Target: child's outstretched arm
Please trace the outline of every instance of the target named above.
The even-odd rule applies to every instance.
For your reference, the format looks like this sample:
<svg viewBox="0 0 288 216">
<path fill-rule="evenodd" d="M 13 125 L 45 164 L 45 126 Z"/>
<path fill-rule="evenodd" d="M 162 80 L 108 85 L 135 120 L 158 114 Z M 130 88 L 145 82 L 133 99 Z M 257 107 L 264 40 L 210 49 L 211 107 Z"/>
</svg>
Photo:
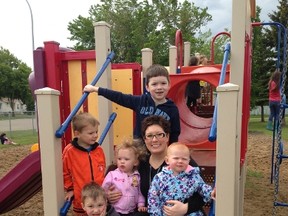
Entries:
<svg viewBox="0 0 288 216">
<path fill-rule="evenodd" d="M 98 91 L 99 87 L 94 86 L 90 84 L 89 84 L 85 86 L 83 90 L 85 92 L 91 92 L 89 93 L 93 92 L 97 92 L 98 94 Z"/>
</svg>

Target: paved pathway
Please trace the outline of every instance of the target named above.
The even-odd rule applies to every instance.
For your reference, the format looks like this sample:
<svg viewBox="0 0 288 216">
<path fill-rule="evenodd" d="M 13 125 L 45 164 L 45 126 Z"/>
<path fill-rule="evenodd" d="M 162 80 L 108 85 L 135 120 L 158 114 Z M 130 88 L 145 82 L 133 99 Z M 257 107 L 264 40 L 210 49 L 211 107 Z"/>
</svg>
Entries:
<svg viewBox="0 0 288 216">
<path fill-rule="evenodd" d="M 36 119 L 31 119 L 31 118 L 29 119 L 22 119 L 4 120 L 0 120 L 0 132 L 4 131 L 7 132 L 11 130 L 12 131 L 23 130 L 27 130 L 36 129 L 37 127 Z"/>
</svg>

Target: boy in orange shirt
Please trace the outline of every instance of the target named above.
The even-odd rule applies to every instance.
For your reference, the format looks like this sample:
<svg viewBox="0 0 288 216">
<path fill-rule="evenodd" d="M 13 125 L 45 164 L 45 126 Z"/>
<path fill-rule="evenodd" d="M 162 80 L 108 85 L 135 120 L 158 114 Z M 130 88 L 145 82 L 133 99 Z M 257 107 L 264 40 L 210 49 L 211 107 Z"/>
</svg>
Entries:
<svg viewBox="0 0 288 216">
<path fill-rule="evenodd" d="M 73 141 L 64 148 L 63 155 L 63 164 L 64 186 L 66 193 L 65 199 L 70 200 L 74 195 L 73 206 L 73 210 L 75 215 L 82 215 L 86 212 L 82 209 L 81 200 L 81 191 L 83 187 L 86 183 L 95 182 L 100 185 L 101 185 L 104 179 L 104 173 L 106 168 L 105 157 L 103 150 L 100 146 L 96 141 L 98 137 L 98 131 L 99 121 L 89 113 L 78 113 L 72 120 L 72 125 L 74 133 L 74 137 Z"/>
</svg>

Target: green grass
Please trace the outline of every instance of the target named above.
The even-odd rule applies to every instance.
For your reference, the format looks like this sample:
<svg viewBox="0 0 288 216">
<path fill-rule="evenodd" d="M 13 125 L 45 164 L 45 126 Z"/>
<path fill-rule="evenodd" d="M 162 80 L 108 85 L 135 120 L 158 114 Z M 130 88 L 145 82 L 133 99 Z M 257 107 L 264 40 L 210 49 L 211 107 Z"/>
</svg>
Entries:
<svg viewBox="0 0 288 216">
<path fill-rule="evenodd" d="M 263 178 L 263 173 L 260 171 L 255 171 L 248 168 L 247 171 L 247 176 L 252 177 L 258 178 L 259 179 Z"/>
<path fill-rule="evenodd" d="M 35 112 L 27 112 L 23 114 L 21 114 L 15 113 L 13 117 L 12 114 L 13 113 L 1 113 L 0 111 L 0 120 L 6 120 L 21 119 L 26 119 L 35 118 Z"/>
<path fill-rule="evenodd" d="M 248 131 L 253 133 L 254 132 L 261 133 L 272 136 L 273 135 L 273 131 L 270 131 L 266 129 L 267 122 L 268 120 L 268 116 L 265 116 L 265 122 L 261 122 L 261 117 L 259 116 L 250 116 L 249 126 Z M 282 134 L 281 132 L 282 139 L 288 141 L 288 120 L 286 116 L 285 122 L 286 120 L 286 125 L 282 126 Z"/>
<path fill-rule="evenodd" d="M 257 182 L 264 178 L 264 176 L 262 172 L 252 170 L 248 168 L 246 173 L 246 177 L 245 188 L 253 190 L 258 189 L 259 187 L 256 183 L 255 185 L 255 181 Z"/>
<path fill-rule="evenodd" d="M 9 132 L 7 133 L 7 137 L 11 139 L 18 144 L 23 145 L 38 143 L 38 133 L 34 130 L 25 130 L 23 131 L 12 131 L 11 133 L 11 137 Z M 0 143 L 0 148 L 4 148 L 12 145 L 1 145 Z"/>
</svg>

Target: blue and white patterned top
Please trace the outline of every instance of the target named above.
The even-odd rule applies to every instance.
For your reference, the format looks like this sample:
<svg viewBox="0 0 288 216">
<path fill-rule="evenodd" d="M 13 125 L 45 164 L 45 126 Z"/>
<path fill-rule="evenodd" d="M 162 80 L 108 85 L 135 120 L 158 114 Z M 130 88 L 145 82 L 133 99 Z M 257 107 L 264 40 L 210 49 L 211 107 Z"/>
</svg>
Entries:
<svg viewBox="0 0 288 216">
<path fill-rule="evenodd" d="M 177 200 L 182 202 L 192 196 L 193 193 L 198 192 L 203 198 L 204 202 L 210 202 L 211 198 L 212 187 L 204 182 L 200 175 L 200 171 L 198 167 L 192 167 L 190 166 L 184 171 L 176 176 L 173 175 L 172 171 L 169 167 L 165 167 L 154 177 L 149 189 L 148 196 L 148 213 L 153 216 L 164 216 L 163 207 L 168 200 Z M 193 213 L 189 214 L 189 216 L 203 216 L 202 211 L 198 211 Z"/>
</svg>

